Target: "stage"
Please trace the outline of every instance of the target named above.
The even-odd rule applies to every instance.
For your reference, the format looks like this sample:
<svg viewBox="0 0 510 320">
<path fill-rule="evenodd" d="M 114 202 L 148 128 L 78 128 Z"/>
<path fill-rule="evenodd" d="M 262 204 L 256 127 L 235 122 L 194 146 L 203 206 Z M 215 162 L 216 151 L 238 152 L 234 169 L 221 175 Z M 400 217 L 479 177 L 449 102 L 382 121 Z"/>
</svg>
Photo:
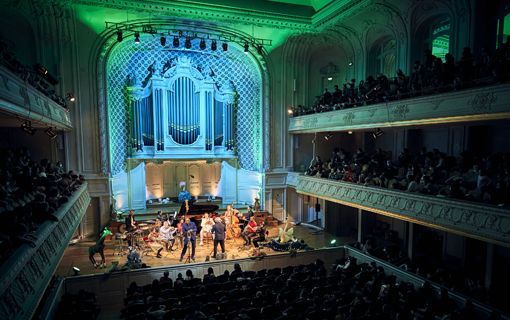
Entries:
<svg viewBox="0 0 510 320">
<path fill-rule="evenodd" d="M 63 277 L 74 276 L 73 267 L 80 268 L 80 274 L 99 274 L 108 272 L 113 263 L 118 263 L 119 266 L 123 266 L 127 261 L 126 255 L 120 256 L 113 253 L 117 242 L 113 239 L 105 241 L 106 246 L 104 251 L 106 260 L 107 268 L 94 268 L 88 258 L 88 248 L 96 243 L 91 241 L 82 241 L 70 246 L 66 249 L 63 257 L 56 271 L 56 275 Z M 311 248 L 320 248 L 329 246 L 330 242 L 334 237 L 322 231 L 302 225 L 294 226 L 294 236 L 305 241 Z M 182 264 L 184 262 L 179 262 L 181 250 L 179 246 L 177 251 L 168 252 L 162 251 L 162 258 L 156 258 L 152 252 L 148 255 L 142 257 L 142 262 L 152 267 Z M 246 258 L 251 256 L 253 252 L 253 246 L 246 248 L 243 247 L 244 240 L 240 237 L 234 239 L 226 240 L 225 247 L 227 255 L 227 259 Z M 195 262 L 200 263 L 206 262 L 206 256 L 212 256 L 213 244 L 211 239 L 202 246 L 199 245 L 199 239 L 197 239 Z M 278 226 L 268 227 L 269 234 L 267 238 L 269 240 L 278 236 Z M 340 246 L 356 240 L 349 238 L 336 238 L 336 245 Z M 268 255 L 277 254 L 272 249 L 266 248 L 262 248 L 260 251 Z M 96 255 L 96 259 L 100 259 L 99 255 Z"/>
</svg>

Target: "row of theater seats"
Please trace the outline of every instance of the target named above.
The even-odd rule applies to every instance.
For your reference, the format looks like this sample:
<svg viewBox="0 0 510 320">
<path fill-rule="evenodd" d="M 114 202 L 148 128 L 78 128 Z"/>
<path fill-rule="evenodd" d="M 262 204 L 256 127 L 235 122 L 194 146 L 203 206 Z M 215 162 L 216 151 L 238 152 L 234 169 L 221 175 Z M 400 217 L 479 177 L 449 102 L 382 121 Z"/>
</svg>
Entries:
<svg viewBox="0 0 510 320">
<path fill-rule="evenodd" d="M 462 319 L 467 320 L 480 318 L 469 301 L 463 306 L 458 306 L 450 299 L 446 290 L 442 291 L 440 295 L 427 283 L 422 287 L 416 288 L 410 283 L 399 281 L 393 276 L 386 274 L 383 268 L 374 264 L 358 264 L 355 258 L 349 258 L 334 264 L 332 272 L 328 273 L 321 259 L 312 264 L 256 271 L 242 271 L 238 265 L 234 267 L 234 271 L 215 276 L 211 267 L 204 279 L 195 279 L 189 269 L 184 279 L 180 274 L 174 281 L 166 274 L 159 280 L 154 280 L 152 284 L 142 286 L 132 283 L 127 290 L 125 305 L 120 317 L 127 319 L 383 319 Z M 493 320 L 501 318 L 496 312 L 485 318 Z"/>
</svg>

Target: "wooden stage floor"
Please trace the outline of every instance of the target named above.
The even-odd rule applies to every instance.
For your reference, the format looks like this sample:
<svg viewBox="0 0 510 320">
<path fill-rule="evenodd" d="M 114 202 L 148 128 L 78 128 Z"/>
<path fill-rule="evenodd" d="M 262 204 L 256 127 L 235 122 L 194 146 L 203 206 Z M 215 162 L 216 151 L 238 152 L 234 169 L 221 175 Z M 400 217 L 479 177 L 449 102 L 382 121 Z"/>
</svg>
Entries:
<svg viewBox="0 0 510 320">
<path fill-rule="evenodd" d="M 70 246 L 65 250 L 64 255 L 56 271 L 56 275 L 63 277 L 73 276 L 73 267 L 79 267 L 81 275 L 106 273 L 113 262 L 118 262 L 119 267 L 123 265 L 127 262 L 126 255 L 120 256 L 114 254 L 115 240 L 107 240 L 105 250 L 106 268 L 94 268 L 88 258 L 88 248 L 96 242 L 89 241 L 82 241 Z M 330 241 L 335 237 L 324 232 L 304 225 L 294 226 L 294 235 L 298 240 L 304 240 L 311 248 L 321 248 L 329 246 Z M 162 258 L 156 258 L 152 252 L 148 255 L 142 257 L 142 262 L 153 267 L 181 264 L 184 263 L 179 261 L 181 250 L 179 245 L 177 251 L 168 252 L 162 251 Z M 246 258 L 251 256 L 253 248 L 242 248 L 244 241 L 240 236 L 238 239 L 227 240 L 225 244 L 227 255 L 227 259 Z M 207 256 L 212 256 L 213 245 L 211 240 L 202 246 L 199 245 L 199 239 L 197 239 L 195 258 L 195 262 L 205 262 Z M 271 239 L 278 236 L 278 227 L 270 227 L 267 239 Z M 355 241 L 351 238 L 342 238 L 336 237 L 338 246 Z M 269 248 L 263 248 L 261 251 L 269 255 L 275 252 Z M 100 262 L 100 257 L 96 253 L 96 260 Z"/>
</svg>

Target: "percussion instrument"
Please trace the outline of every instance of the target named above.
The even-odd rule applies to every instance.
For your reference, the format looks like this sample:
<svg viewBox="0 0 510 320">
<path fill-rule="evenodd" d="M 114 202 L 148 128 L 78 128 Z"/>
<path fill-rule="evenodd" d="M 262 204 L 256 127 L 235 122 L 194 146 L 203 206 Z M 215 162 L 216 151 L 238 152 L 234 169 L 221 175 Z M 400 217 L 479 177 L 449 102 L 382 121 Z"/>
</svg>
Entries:
<svg viewBox="0 0 510 320">
<path fill-rule="evenodd" d="M 119 227 L 119 232 L 122 233 L 126 232 L 127 231 L 126 226 L 125 222 L 124 224 L 123 222 Z"/>
<path fill-rule="evenodd" d="M 142 231 L 146 231 L 150 229 L 149 226 L 142 226 L 144 227 L 140 227 L 141 232 Z"/>
<path fill-rule="evenodd" d="M 142 227 L 146 227 L 149 225 L 146 223 L 140 223 L 137 225 L 141 228 Z"/>
</svg>

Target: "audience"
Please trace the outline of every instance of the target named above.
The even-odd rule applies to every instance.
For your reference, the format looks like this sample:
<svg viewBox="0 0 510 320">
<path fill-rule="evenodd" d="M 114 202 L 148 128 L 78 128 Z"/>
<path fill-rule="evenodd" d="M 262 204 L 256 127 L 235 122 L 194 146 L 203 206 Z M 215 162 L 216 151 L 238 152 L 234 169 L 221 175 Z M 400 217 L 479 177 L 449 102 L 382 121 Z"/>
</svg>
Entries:
<svg viewBox="0 0 510 320">
<path fill-rule="evenodd" d="M 29 151 L 25 147 L 17 150 L 2 150 L 0 158 L 0 263 L 6 260 L 17 247 L 24 243 L 34 246 L 37 239 L 36 227 L 47 221 L 59 221 L 54 214 L 62 204 L 66 203 L 73 192 L 77 190 L 84 180 L 83 176 L 79 176 L 73 170 L 65 173 L 62 164 L 58 162 L 54 164 L 46 159 L 37 162 L 32 159 Z"/>
<path fill-rule="evenodd" d="M 459 61 L 455 62 L 453 55 L 446 54 L 444 63 L 440 58 L 434 56 L 430 50 L 424 50 L 424 62 L 416 61 L 413 66 L 411 74 L 407 77 L 402 70 L 398 69 L 394 77 L 390 79 L 385 75 L 379 75 L 375 78 L 371 75 L 357 84 L 355 78 L 343 85 L 341 90 L 336 84 L 333 94 L 326 89 L 317 99 L 311 108 L 299 105 L 291 109 L 292 115 L 295 116 L 336 110 L 409 98 L 422 95 L 429 95 L 507 81 L 510 74 L 510 45 L 508 41 L 497 48 L 492 57 L 485 48 L 481 48 L 479 56 L 475 57 L 472 53 L 470 48 L 465 47 Z"/>
<path fill-rule="evenodd" d="M 305 174 L 306 175 L 363 184 L 369 186 L 381 187 L 457 199 L 489 203 L 501 206 L 509 205 L 506 195 L 510 190 L 510 156 L 505 153 L 498 153 L 485 157 L 476 156 L 466 151 L 457 157 L 448 156 L 436 149 L 429 151 L 424 147 L 418 155 L 413 155 L 405 148 L 395 161 L 391 161 L 391 153 L 380 149 L 369 155 L 359 148 L 353 156 L 342 149 L 336 148 L 330 160 L 324 162 L 317 156 L 311 163 Z"/>
<path fill-rule="evenodd" d="M 384 269 L 374 263 L 358 264 L 355 258 L 349 257 L 335 265 L 332 272 L 328 274 L 321 259 L 308 265 L 292 266 L 257 271 L 244 271 L 240 277 L 222 282 L 198 282 L 192 287 L 173 287 L 169 284 L 159 289 L 157 302 L 149 302 L 147 297 L 154 296 L 153 285 L 139 286 L 135 283 L 131 284 L 127 290 L 122 317 L 129 319 L 142 319 L 146 317 L 161 319 L 327 319 L 469 319 L 480 318 L 469 299 L 465 306 L 457 306 L 444 288 L 438 295 L 427 281 L 422 287 L 416 288 L 410 283 L 397 280 L 395 276 L 386 274 Z M 498 319 L 496 314 L 488 319 Z"/>
</svg>

